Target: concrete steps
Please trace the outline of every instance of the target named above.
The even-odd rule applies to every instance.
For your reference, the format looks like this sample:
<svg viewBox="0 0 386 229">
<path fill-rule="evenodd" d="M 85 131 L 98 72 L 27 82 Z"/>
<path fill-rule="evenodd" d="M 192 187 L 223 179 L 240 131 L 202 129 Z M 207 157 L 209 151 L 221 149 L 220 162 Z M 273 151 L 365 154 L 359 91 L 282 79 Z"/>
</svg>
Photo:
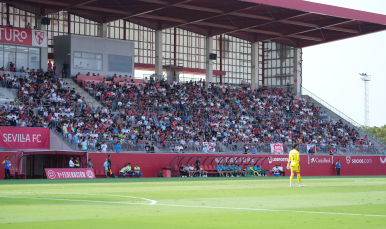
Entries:
<svg viewBox="0 0 386 229">
<path fill-rule="evenodd" d="M 99 107 L 103 107 L 104 106 L 91 95 L 81 87 L 75 82 L 71 79 L 64 79 L 64 82 L 68 84 L 71 89 L 74 88 L 75 88 L 76 93 L 80 92 L 80 95 L 86 99 L 87 103 L 91 105 L 91 107 L 95 107 L 96 109 L 99 105 Z"/>
</svg>

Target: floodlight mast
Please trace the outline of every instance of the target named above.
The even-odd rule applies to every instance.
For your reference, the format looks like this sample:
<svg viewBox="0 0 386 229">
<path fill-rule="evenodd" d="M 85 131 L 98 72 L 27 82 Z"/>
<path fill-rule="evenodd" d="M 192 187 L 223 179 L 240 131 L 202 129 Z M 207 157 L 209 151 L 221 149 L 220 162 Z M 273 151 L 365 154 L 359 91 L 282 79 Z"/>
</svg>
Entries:
<svg viewBox="0 0 386 229">
<path fill-rule="evenodd" d="M 364 81 L 365 88 L 364 93 L 365 91 L 365 96 L 364 100 L 365 102 L 364 106 L 365 110 L 364 109 L 365 117 L 365 126 L 369 126 L 370 125 L 369 108 L 369 86 L 368 84 L 370 80 L 371 82 L 371 76 L 366 74 L 367 73 L 359 73 L 362 78 L 360 79 L 363 81 Z"/>
</svg>

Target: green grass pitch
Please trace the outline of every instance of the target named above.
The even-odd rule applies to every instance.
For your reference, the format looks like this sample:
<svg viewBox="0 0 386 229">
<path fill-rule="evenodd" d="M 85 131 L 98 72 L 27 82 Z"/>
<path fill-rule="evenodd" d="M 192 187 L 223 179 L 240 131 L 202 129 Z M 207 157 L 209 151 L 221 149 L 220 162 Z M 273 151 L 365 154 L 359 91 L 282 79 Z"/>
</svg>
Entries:
<svg viewBox="0 0 386 229">
<path fill-rule="evenodd" d="M 119 228 L 176 228 L 181 229 L 196 228 L 246 228 L 250 229 L 271 228 L 340 228 L 386 228 L 386 176 L 376 177 L 303 177 L 304 188 L 298 187 L 296 181 L 293 188 L 289 188 L 289 177 L 233 178 L 142 178 L 74 180 L 22 180 L 0 181 L 0 228 L 37 228 L 41 229 L 46 228 L 83 228 L 102 229 Z"/>
</svg>

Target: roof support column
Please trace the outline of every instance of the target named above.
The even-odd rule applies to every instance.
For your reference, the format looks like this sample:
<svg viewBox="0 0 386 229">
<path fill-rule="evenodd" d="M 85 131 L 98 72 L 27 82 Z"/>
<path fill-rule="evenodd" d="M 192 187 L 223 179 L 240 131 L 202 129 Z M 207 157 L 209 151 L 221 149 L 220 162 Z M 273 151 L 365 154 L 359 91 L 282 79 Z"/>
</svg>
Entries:
<svg viewBox="0 0 386 229">
<path fill-rule="evenodd" d="M 162 68 L 163 54 L 162 45 L 163 47 L 162 34 L 162 30 L 156 30 L 155 33 L 155 75 L 158 76 L 162 76 L 163 74 Z"/>
<path fill-rule="evenodd" d="M 107 38 L 107 23 L 99 23 L 98 26 L 98 37 Z"/>
<path fill-rule="evenodd" d="M 213 60 L 210 60 L 209 57 L 210 53 L 214 52 L 213 51 L 213 37 L 206 37 L 206 72 L 206 76 L 205 81 L 206 79 L 206 84 L 207 86 L 209 82 L 213 82 Z"/>
<path fill-rule="evenodd" d="M 43 16 L 39 15 L 36 14 L 35 17 L 35 29 L 40 30 L 45 30 L 43 31 L 47 30 L 47 25 L 43 25 L 41 22 Z"/>
<path fill-rule="evenodd" d="M 259 77 L 259 42 L 252 42 L 251 45 L 252 45 L 251 52 L 251 89 L 252 91 L 258 89 Z"/>
<path fill-rule="evenodd" d="M 302 78 L 302 58 L 301 60 L 302 49 L 298 48 L 295 48 L 294 51 L 294 84 L 293 89 L 295 93 L 296 96 L 301 96 Z"/>
</svg>

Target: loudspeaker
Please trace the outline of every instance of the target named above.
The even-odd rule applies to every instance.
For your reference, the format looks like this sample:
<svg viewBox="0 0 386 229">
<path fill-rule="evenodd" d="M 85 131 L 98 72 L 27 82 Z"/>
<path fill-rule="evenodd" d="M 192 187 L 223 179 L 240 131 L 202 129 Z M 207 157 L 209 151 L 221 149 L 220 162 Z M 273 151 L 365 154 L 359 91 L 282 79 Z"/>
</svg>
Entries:
<svg viewBox="0 0 386 229">
<path fill-rule="evenodd" d="M 213 53 L 210 53 L 209 55 L 209 59 L 212 60 L 216 60 L 217 58 L 217 54 Z"/>
<path fill-rule="evenodd" d="M 42 17 L 41 22 L 41 24 L 46 25 L 50 25 L 50 18 L 46 17 Z"/>
</svg>

